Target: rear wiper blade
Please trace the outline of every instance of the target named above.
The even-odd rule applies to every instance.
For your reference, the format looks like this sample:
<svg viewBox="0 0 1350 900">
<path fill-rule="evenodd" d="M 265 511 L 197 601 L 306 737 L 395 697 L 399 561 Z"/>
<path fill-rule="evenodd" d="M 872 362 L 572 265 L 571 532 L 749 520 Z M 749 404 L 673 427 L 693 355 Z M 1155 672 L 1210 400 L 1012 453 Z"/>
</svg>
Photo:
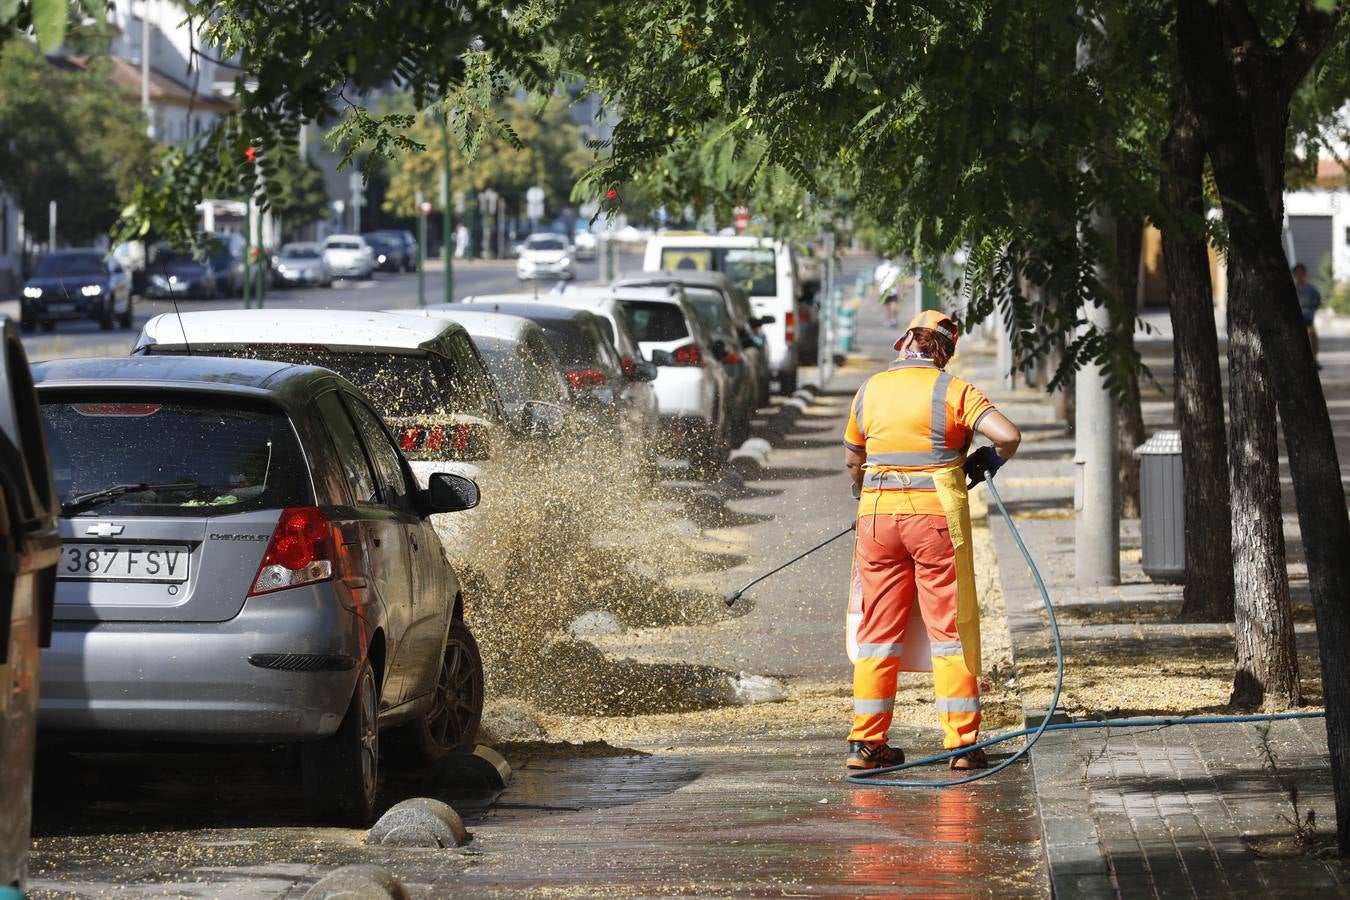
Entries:
<svg viewBox="0 0 1350 900">
<path fill-rule="evenodd" d="M 191 490 L 206 487 L 200 483 L 193 481 L 184 482 L 160 482 L 156 483 L 146 482 L 114 485 L 106 488 L 77 495 L 64 502 L 61 507 L 62 515 L 71 515 L 128 493 L 147 491 Z"/>
</svg>

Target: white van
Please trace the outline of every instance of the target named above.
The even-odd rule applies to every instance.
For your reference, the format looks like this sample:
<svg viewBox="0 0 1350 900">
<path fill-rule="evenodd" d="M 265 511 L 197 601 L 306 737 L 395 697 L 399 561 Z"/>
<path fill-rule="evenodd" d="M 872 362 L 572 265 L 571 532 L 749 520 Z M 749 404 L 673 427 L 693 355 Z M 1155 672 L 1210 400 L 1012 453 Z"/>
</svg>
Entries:
<svg viewBox="0 0 1350 900">
<path fill-rule="evenodd" d="M 797 304 L 800 292 L 793 252 L 788 244 L 768 238 L 745 236 L 719 236 L 686 233 L 682 234 L 658 234 L 647 242 L 643 271 L 679 270 L 720 271 L 747 290 L 755 315 L 768 320 L 761 326 L 768 345 L 770 367 L 782 393 L 790 393 L 797 388 L 798 351 Z"/>
</svg>

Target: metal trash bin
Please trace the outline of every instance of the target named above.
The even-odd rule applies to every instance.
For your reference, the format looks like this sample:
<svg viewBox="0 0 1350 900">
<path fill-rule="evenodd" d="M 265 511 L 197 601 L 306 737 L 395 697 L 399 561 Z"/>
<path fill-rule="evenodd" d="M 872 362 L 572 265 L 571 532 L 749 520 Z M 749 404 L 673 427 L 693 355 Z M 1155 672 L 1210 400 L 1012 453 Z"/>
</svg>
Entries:
<svg viewBox="0 0 1350 900">
<path fill-rule="evenodd" d="M 1140 461 L 1140 498 L 1141 510 L 1142 570 L 1154 581 L 1178 583 L 1185 579 L 1185 516 L 1183 470 L 1179 430 L 1157 431 L 1142 445 L 1133 451 L 1134 457 Z"/>
</svg>

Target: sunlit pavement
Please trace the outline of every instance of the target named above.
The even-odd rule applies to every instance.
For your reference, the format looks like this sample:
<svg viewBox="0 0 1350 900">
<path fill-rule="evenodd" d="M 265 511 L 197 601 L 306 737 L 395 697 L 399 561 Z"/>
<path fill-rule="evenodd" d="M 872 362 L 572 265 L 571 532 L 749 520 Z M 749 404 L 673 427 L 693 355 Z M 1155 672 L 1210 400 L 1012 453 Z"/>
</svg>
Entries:
<svg viewBox="0 0 1350 900">
<path fill-rule="evenodd" d="M 382 791 L 385 805 L 412 796 L 440 796 L 463 813 L 474 837 L 463 849 L 432 851 L 365 847 L 364 832 L 307 825 L 292 761 L 284 751 L 49 758 L 39 788 L 32 884 L 34 896 L 172 896 L 295 897 L 337 865 L 376 862 L 404 879 L 415 897 L 468 896 L 985 895 L 1042 897 L 1048 894 L 1029 770 L 1021 767 L 973 788 L 950 791 L 900 791 L 850 786 L 842 780 L 850 670 L 841 645 L 848 543 L 842 542 L 751 592 L 742 615 L 670 649 L 677 659 L 786 678 L 821 679 L 842 689 L 826 715 L 809 722 L 778 720 L 787 703 L 757 706 L 756 728 L 724 727 L 715 710 L 689 716 L 689 731 L 599 744 L 540 743 L 498 745 L 516 770 L 513 782 L 499 796 L 444 774 L 387 777 Z M 854 511 L 840 467 L 839 441 L 847 399 L 864 369 L 849 369 L 800 416 L 761 416 L 756 429 L 774 445 L 767 468 L 744 479 L 722 478 L 701 487 L 670 466 L 657 494 L 707 493 L 707 503 L 663 503 L 673 516 L 686 517 L 688 533 L 740 542 L 739 562 L 715 575 L 727 591 L 837 529 Z M 862 318 L 862 350 L 882 360 L 895 333 L 879 328 L 869 307 Z M 939 731 L 897 727 L 892 737 L 915 754 L 936 748 Z"/>
</svg>

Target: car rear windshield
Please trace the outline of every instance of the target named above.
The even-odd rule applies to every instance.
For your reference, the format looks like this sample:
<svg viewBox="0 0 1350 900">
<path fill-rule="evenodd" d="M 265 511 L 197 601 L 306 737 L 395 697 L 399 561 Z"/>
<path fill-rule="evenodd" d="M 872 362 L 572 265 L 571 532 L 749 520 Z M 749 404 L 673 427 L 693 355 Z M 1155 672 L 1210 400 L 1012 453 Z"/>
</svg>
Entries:
<svg viewBox="0 0 1350 900">
<path fill-rule="evenodd" d="M 106 274 L 102 259 L 99 255 L 91 253 L 59 253 L 45 257 L 39 262 L 34 274 L 41 277 L 71 275 L 99 275 Z"/>
<path fill-rule="evenodd" d="M 777 294 L 776 267 L 775 251 L 771 248 L 735 248 L 680 247 L 662 249 L 661 268 L 670 270 L 721 271 L 734 283 L 753 296 L 772 296 Z"/>
<path fill-rule="evenodd" d="M 568 367 L 583 365 L 593 365 L 598 361 L 599 356 L 595 341 L 596 335 L 591 329 L 586 328 L 579 322 L 568 320 L 539 321 L 541 327 L 563 366 Z"/>
<path fill-rule="evenodd" d="M 730 330 L 730 326 L 727 321 L 725 301 L 720 292 L 707 289 L 685 287 L 686 298 L 699 316 L 705 326 L 711 331 L 723 331 Z"/>
<path fill-rule="evenodd" d="M 294 430 L 285 414 L 269 407 L 245 407 L 226 398 L 218 401 L 159 399 L 137 396 L 43 401 L 43 410 L 56 485 L 63 505 L 86 498 L 73 513 L 162 516 L 214 516 L 313 503 L 306 466 Z M 100 500 L 88 495 L 110 489 L 110 495 Z"/>
<path fill-rule="evenodd" d="M 677 340 L 687 337 L 689 333 L 683 313 L 679 307 L 670 303 L 635 301 L 623 301 L 633 332 L 640 342 L 665 342 Z"/>
<path fill-rule="evenodd" d="M 361 249 L 361 243 L 354 241 L 330 240 L 325 245 L 325 249 L 356 250 Z"/>
<path fill-rule="evenodd" d="M 289 259 L 317 259 L 320 255 L 320 250 L 317 246 L 311 245 L 288 245 L 283 247 L 280 254 L 282 258 Z"/>
<path fill-rule="evenodd" d="M 496 383 L 503 400 L 514 403 L 530 400 L 555 401 L 559 398 L 559 373 L 555 363 L 515 341 L 503 338 L 477 337 L 475 342 Z"/>
</svg>

